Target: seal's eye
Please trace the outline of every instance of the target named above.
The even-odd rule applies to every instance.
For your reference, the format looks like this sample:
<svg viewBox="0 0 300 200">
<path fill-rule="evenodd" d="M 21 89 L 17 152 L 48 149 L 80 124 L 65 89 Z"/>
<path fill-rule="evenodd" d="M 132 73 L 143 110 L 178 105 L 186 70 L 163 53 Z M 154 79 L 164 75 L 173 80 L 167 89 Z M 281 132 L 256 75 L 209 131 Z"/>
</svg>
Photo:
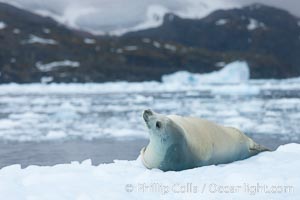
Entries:
<svg viewBox="0 0 300 200">
<path fill-rule="evenodd" d="M 162 125 L 161 122 L 157 121 L 156 124 L 156 128 L 159 128 L 157 129 L 161 128 Z"/>
</svg>

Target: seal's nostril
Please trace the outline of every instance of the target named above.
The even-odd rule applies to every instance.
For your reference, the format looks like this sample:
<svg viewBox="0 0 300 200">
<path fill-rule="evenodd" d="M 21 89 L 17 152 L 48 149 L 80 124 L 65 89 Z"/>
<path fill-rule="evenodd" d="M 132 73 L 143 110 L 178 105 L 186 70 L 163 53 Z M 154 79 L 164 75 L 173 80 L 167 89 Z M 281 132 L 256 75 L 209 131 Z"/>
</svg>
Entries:
<svg viewBox="0 0 300 200">
<path fill-rule="evenodd" d="M 148 115 L 152 115 L 154 113 L 149 109 L 148 109 L 144 111 L 144 114 Z"/>
<path fill-rule="evenodd" d="M 144 120 L 147 121 L 149 117 L 150 116 L 154 113 L 149 109 L 145 110 L 144 109 L 143 116 Z"/>
<path fill-rule="evenodd" d="M 144 120 L 147 121 L 148 119 L 148 117 L 144 111 L 143 116 Z"/>
</svg>

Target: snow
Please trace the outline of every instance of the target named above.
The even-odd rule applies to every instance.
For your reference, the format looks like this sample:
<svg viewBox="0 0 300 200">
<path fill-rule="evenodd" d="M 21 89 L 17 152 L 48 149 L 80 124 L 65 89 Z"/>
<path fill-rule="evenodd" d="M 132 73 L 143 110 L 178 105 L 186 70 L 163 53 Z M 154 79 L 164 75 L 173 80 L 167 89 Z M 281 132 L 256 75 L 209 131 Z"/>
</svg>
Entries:
<svg viewBox="0 0 300 200">
<path fill-rule="evenodd" d="M 151 41 L 152 40 L 148 38 L 144 38 L 141 40 L 145 43 L 150 43 Z"/>
<path fill-rule="evenodd" d="M 215 63 L 216 68 L 217 67 L 219 67 L 223 68 L 226 64 L 226 63 L 222 61 L 220 62 Z"/>
<path fill-rule="evenodd" d="M 226 19 L 219 19 L 218 22 L 217 20 L 215 24 L 219 26 L 220 26 L 224 25 L 228 23 L 228 20 Z"/>
<path fill-rule="evenodd" d="M 23 44 L 35 44 L 35 43 L 39 44 L 54 45 L 58 44 L 57 41 L 56 41 L 52 39 L 47 39 L 39 37 L 34 35 L 30 35 L 29 39 L 27 40 L 22 41 Z"/>
<path fill-rule="evenodd" d="M 136 46 L 126 46 L 125 45 L 124 50 L 129 51 L 134 51 L 138 50 L 138 47 Z"/>
<path fill-rule="evenodd" d="M 10 61 L 11 63 L 15 63 L 16 62 L 16 58 L 11 58 Z"/>
<path fill-rule="evenodd" d="M 116 50 L 116 53 L 120 54 L 123 53 L 123 49 L 119 48 Z"/>
<path fill-rule="evenodd" d="M 89 38 L 85 38 L 84 41 L 85 44 L 95 44 L 96 42 L 96 40 L 94 39 Z"/>
<path fill-rule="evenodd" d="M 44 64 L 40 63 L 42 62 L 38 62 L 37 61 L 36 66 L 40 71 L 45 72 L 51 71 L 59 67 L 73 67 L 75 68 L 80 66 L 80 63 L 76 61 L 65 60 L 63 61 L 55 61 L 50 63 Z"/>
<path fill-rule="evenodd" d="M 61 131 L 49 131 L 46 137 L 51 140 L 54 139 L 59 139 L 67 137 L 66 136 L 65 132 Z"/>
<path fill-rule="evenodd" d="M 50 34 L 51 32 L 51 30 L 47 28 L 43 28 L 43 32 L 46 34 Z"/>
<path fill-rule="evenodd" d="M 14 29 L 13 30 L 14 35 L 15 34 L 19 34 L 21 32 L 20 29 L 16 28 Z"/>
<path fill-rule="evenodd" d="M 71 199 L 200 199 L 243 199 L 300 199 L 300 193 L 298 189 L 300 185 L 300 176 L 298 172 L 300 165 L 299 157 L 300 155 L 300 144 L 288 144 L 279 147 L 276 151 L 263 153 L 245 160 L 223 165 L 201 167 L 193 169 L 177 172 L 163 172 L 157 169 L 149 170 L 144 167 L 139 159 L 131 161 L 121 160 L 117 160 L 109 164 L 101 164 L 97 166 L 93 166 L 90 159 L 82 162 L 73 162 L 69 164 L 61 164 L 50 167 L 48 166 L 30 166 L 22 170 L 19 165 L 13 165 L 0 169 L 0 198 L 13 200 L 32 199 L 54 199 L 58 200 Z"/>
<path fill-rule="evenodd" d="M 160 48 L 161 46 L 161 44 L 159 42 L 155 41 L 153 41 L 153 46 L 157 48 Z"/>
<path fill-rule="evenodd" d="M 176 46 L 169 44 L 164 44 L 164 48 L 171 51 L 176 51 L 177 47 L 176 49 Z"/>
<path fill-rule="evenodd" d="M 53 81 L 53 77 L 49 76 L 46 76 L 41 78 L 41 83 L 48 83 L 52 81 Z"/>
<path fill-rule="evenodd" d="M 4 119 L 5 120 L 0 120 L 0 130 L 6 128 L 11 128 L 17 126 L 18 123 L 17 123 L 13 121 Z"/>
<path fill-rule="evenodd" d="M 249 18 L 249 24 L 247 25 L 247 29 L 250 31 L 254 30 L 258 28 L 265 28 L 265 27 L 264 23 L 260 22 L 259 22 L 255 19 L 251 18 L 250 20 Z"/>
<path fill-rule="evenodd" d="M 5 29 L 7 25 L 2 21 L 0 21 L 0 30 Z"/>
</svg>

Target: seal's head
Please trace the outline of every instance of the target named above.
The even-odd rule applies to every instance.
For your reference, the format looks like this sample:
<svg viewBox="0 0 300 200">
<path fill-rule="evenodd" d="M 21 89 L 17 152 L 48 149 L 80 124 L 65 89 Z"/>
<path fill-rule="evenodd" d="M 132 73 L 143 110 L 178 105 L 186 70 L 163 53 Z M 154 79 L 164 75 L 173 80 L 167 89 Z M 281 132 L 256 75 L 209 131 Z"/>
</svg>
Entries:
<svg viewBox="0 0 300 200">
<path fill-rule="evenodd" d="M 144 165 L 148 168 L 158 168 L 164 170 L 178 170 L 182 168 L 183 160 L 182 152 L 185 152 L 184 146 L 185 142 L 183 135 L 183 129 L 179 126 L 170 118 L 166 115 L 156 113 L 151 110 L 145 110 L 143 113 L 143 117 L 146 124 L 149 130 L 150 142 L 146 148 L 143 148 L 141 152 L 143 160 Z"/>
<path fill-rule="evenodd" d="M 170 143 L 173 139 L 179 136 L 178 129 L 178 127 L 168 116 L 156 113 L 149 109 L 148 110 L 144 110 L 143 115 L 144 120 L 149 130 L 150 138 L 150 140 L 156 138 L 160 138 L 161 142 L 167 143 L 168 142 Z"/>
</svg>

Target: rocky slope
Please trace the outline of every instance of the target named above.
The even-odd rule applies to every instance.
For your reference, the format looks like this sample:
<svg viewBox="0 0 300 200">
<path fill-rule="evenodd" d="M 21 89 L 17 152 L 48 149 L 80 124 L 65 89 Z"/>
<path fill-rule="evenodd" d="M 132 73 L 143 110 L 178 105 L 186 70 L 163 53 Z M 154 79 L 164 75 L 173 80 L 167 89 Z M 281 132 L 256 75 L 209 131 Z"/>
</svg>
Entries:
<svg viewBox="0 0 300 200">
<path fill-rule="evenodd" d="M 185 70 L 202 73 L 220 69 L 224 64 L 236 60 L 245 60 L 250 64 L 251 78 L 283 78 L 300 76 L 300 20 L 286 11 L 258 4 L 253 5 L 239 9 L 225 10 L 219 10 L 202 19 L 183 19 L 170 13 L 165 16 L 163 24 L 159 27 L 136 32 L 131 32 L 119 37 L 103 36 L 96 36 L 82 31 L 70 29 L 49 18 L 42 17 L 0 2 L 0 83 L 15 82 L 23 83 L 44 81 L 63 82 L 98 82 L 124 80 L 131 81 L 160 80 L 161 75 L 181 70 Z"/>
</svg>

